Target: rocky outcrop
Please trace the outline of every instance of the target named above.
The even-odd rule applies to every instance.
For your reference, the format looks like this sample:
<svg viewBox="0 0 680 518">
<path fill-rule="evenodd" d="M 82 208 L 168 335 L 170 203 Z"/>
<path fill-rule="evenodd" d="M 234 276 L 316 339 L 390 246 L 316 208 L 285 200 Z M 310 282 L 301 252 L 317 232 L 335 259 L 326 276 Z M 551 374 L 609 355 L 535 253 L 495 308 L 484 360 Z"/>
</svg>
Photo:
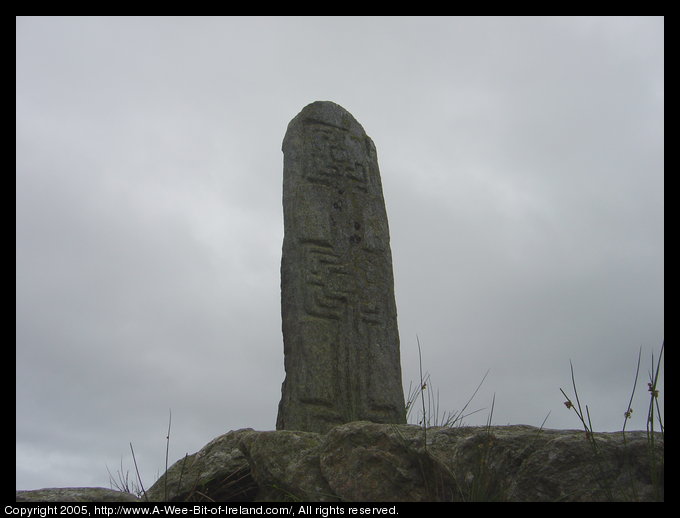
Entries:
<svg viewBox="0 0 680 518">
<path fill-rule="evenodd" d="M 653 448 L 645 432 L 599 433 L 589 437 L 579 430 L 549 430 L 526 426 L 431 428 L 426 431 L 417 426 L 352 422 L 335 427 L 326 434 L 295 431 L 256 431 L 249 429 L 233 431 L 216 438 L 199 451 L 178 461 L 146 493 L 150 501 L 322 501 L 328 502 L 411 501 L 651 501 L 664 499 L 664 447 L 662 434 L 655 434 Z M 17 492 L 17 500 L 107 501 L 126 494 L 95 494 L 102 489 L 72 488 L 66 489 Z"/>
<path fill-rule="evenodd" d="M 422 428 L 412 425 L 389 425 L 364 422 L 354 422 L 338 426 L 325 434 L 292 431 L 258 432 L 248 429 L 230 432 L 214 440 L 197 453 L 178 462 L 147 491 L 150 500 L 281 501 L 456 501 L 483 500 L 526 501 L 646 501 L 663 499 L 663 439 L 657 436 L 653 452 L 645 432 L 620 433 L 594 433 L 593 441 L 578 430 L 546 430 L 528 426 L 433 428 L 424 433 Z"/>
<path fill-rule="evenodd" d="M 49 488 L 34 490 L 25 490 L 16 492 L 16 501 L 19 502 L 138 502 L 139 500 L 132 494 L 105 488 L 72 487 L 70 488 Z"/>
</svg>

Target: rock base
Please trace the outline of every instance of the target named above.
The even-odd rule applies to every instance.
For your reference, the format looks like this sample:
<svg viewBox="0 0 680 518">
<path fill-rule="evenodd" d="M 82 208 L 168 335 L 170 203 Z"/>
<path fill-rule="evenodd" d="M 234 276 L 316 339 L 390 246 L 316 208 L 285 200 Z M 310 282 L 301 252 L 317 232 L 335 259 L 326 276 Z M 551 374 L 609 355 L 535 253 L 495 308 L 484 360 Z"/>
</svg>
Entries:
<svg viewBox="0 0 680 518">
<path fill-rule="evenodd" d="M 593 441 L 579 430 L 550 430 L 521 425 L 496 427 L 429 428 L 425 433 L 419 426 L 352 422 L 335 427 L 326 434 L 294 431 L 256 431 L 249 429 L 228 432 L 212 441 L 199 451 L 175 463 L 146 493 L 149 501 L 215 501 L 219 502 L 256 501 L 332 502 L 467 501 L 654 501 L 664 499 L 664 447 L 662 435 L 656 433 L 653 450 L 644 431 L 621 433 L 596 433 Z M 28 501 L 84 501 L 111 500 L 111 493 L 99 494 L 100 489 L 74 488 L 17 492 L 17 500 Z"/>
</svg>

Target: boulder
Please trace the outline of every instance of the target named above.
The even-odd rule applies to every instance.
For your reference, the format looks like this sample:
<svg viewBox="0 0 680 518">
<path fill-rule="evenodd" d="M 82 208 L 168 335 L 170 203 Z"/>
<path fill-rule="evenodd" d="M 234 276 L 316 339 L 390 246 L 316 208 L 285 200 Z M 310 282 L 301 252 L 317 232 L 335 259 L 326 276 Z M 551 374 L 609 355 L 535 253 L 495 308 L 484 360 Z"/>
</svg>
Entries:
<svg viewBox="0 0 680 518">
<path fill-rule="evenodd" d="M 22 490 L 16 491 L 16 501 L 19 502 L 139 502 L 140 500 L 132 494 L 105 488 L 95 487 L 72 487 L 68 488 L 48 488 L 33 490 Z"/>
<path fill-rule="evenodd" d="M 197 453 L 177 462 L 146 492 L 150 500 L 195 501 L 488 501 L 640 501 L 663 500 L 663 436 L 657 433 L 653 450 L 644 432 L 606 433 L 597 433 L 590 437 L 578 430 L 550 430 L 521 425 L 488 427 L 430 428 L 425 432 L 419 426 L 354 422 L 340 425 L 323 434 L 294 431 L 275 431 L 259 432 L 249 429 L 230 432 L 214 440 Z"/>
<path fill-rule="evenodd" d="M 241 448 L 241 443 L 250 435 L 264 432 L 254 432 L 251 428 L 229 432 L 212 440 L 198 452 L 192 455 L 188 455 L 170 467 L 146 493 L 146 498 L 151 501 L 252 501 L 258 490 L 251 473 L 251 467 Z"/>
<path fill-rule="evenodd" d="M 644 431 L 587 434 L 577 430 L 550 430 L 521 425 L 484 427 L 440 427 L 424 429 L 414 425 L 383 424 L 361 421 L 338 425 L 325 434 L 290 430 L 272 431 L 236 430 L 217 437 L 199 451 L 178 461 L 139 499 L 129 494 L 101 488 L 68 488 L 16 491 L 17 501 L 45 502 L 152 501 L 236 502 L 241 501 L 349 502 L 392 501 L 662 501 L 664 497 L 664 443 L 662 434 L 655 433 L 653 445 Z"/>
</svg>

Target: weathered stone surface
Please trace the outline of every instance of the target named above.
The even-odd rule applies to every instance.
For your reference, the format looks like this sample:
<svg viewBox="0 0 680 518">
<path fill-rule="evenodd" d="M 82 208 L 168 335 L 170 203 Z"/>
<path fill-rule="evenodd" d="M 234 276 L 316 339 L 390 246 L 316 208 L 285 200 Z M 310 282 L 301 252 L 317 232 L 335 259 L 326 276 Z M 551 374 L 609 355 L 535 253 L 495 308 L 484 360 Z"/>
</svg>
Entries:
<svg viewBox="0 0 680 518">
<path fill-rule="evenodd" d="M 626 432 L 625 442 L 622 433 L 598 433 L 594 435 L 595 445 L 579 430 L 544 430 L 529 426 L 430 428 L 426 433 L 418 426 L 354 422 L 341 425 L 324 434 L 295 431 L 256 432 L 251 429 L 233 431 L 216 438 L 198 452 L 178 461 L 139 499 L 129 494 L 102 488 L 63 488 L 16 492 L 17 501 L 43 502 L 164 501 L 327 501 L 365 502 L 378 501 L 651 501 L 664 499 L 664 442 L 661 434 L 655 434 L 655 444 L 652 448 L 645 432 Z"/>
<path fill-rule="evenodd" d="M 624 440 L 622 433 L 594 433 L 595 447 L 582 430 L 542 430 L 529 426 L 517 425 L 486 428 L 440 428 L 428 433 L 429 453 L 444 463 L 455 476 L 459 494 L 465 499 L 517 501 L 641 501 L 663 499 L 663 441 L 659 433 L 653 455 L 645 432 L 627 432 Z"/>
<path fill-rule="evenodd" d="M 315 102 L 305 107 L 290 123 L 283 141 L 284 165 L 283 191 L 284 233 L 281 270 L 282 316 L 286 378 L 283 384 L 276 429 L 324 432 L 341 423 L 362 420 L 384 423 L 405 423 L 405 416 L 389 232 L 375 145 L 351 114 L 333 102 Z"/>
<path fill-rule="evenodd" d="M 47 488 L 35 490 L 22 490 L 16 491 L 16 501 L 19 502 L 139 502 L 140 500 L 132 494 L 105 488 L 75 487 L 69 488 Z"/>
<path fill-rule="evenodd" d="M 247 458 L 252 469 L 252 476 L 260 489 L 255 499 L 262 501 L 297 500 L 308 501 L 332 501 L 337 499 L 332 493 L 322 474 L 319 456 L 324 437 L 316 433 L 293 431 L 277 431 L 252 434 L 244 437 L 241 443 L 244 454 Z"/>
<path fill-rule="evenodd" d="M 216 439 L 194 456 L 190 479 L 201 483 L 186 482 L 189 491 L 169 492 L 169 500 L 264 501 L 648 501 L 663 499 L 663 441 L 659 433 L 652 453 L 645 432 L 627 432 L 625 444 L 621 433 L 595 433 L 596 452 L 582 430 L 543 430 L 529 426 L 433 428 L 427 430 L 427 448 L 423 429 L 417 426 L 354 422 L 341 425 L 325 434 L 292 431 L 258 432 L 247 430 L 232 432 Z M 185 461 L 180 460 L 168 470 L 169 480 L 179 481 L 180 473 L 188 474 Z M 162 477 L 148 492 L 151 498 L 162 500 L 164 481 Z"/>
<path fill-rule="evenodd" d="M 333 429 L 326 435 L 320 460 L 322 473 L 335 495 L 344 501 L 420 501 L 453 500 L 455 496 L 452 491 L 455 486 L 455 480 L 447 468 L 424 450 L 422 428 L 413 426 L 388 426 L 364 422 L 344 424 Z"/>
<path fill-rule="evenodd" d="M 259 491 L 252 478 L 250 465 L 240 448 L 241 441 L 251 434 L 258 434 L 251 429 L 244 429 L 230 432 L 214 439 L 198 452 L 175 463 L 146 493 L 146 498 L 151 501 L 251 501 Z"/>
</svg>

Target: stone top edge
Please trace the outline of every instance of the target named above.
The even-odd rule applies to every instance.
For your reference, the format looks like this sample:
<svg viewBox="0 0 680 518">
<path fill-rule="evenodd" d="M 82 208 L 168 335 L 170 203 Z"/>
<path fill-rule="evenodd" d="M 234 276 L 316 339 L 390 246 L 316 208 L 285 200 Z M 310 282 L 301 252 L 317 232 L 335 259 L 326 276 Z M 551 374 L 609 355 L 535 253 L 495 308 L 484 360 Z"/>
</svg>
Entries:
<svg viewBox="0 0 680 518">
<path fill-rule="evenodd" d="M 289 123 L 286 134 L 287 136 L 300 125 L 306 123 L 316 123 L 332 127 L 366 136 L 364 128 L 348 110 L 336 103 L 331 101 L 314 101 L 303 108 Z"/>
<path fill-rule="evenodd" d="M 584 434 L 584 429 L 574 428 L 557 428 L 541 427 L 525 424 L 509 424 L 505 425 L 493 425 L 489 426 L 483 425 L 443 426 L 431 426 L 427 427 L 427 431 L 434 432 L 445 430 L 457 430 L 462 433 L 489 430 L 490 432 L 509 431 L 518 431 L 523 429 L 528 431 L 569 434 L 578 433 Z M 350 422 L 339 424 L 325 432 L 313 432 L 302 430 L 258 430 L 251 428 L 246 428 L 231 430 L 225 433 L 240 433 L 244 432 L 265 433 L 293 433 L 297 434 L 301 433 L 319 435 L 326 435 L 332 431 L 341 428 L 361 428 L 367 425 L 377 428 L 390 428 L 394 427 L 416 429 L 422 429 L 421 425 L 406 423 L 379 423 L 368 421 L 350 421 Z M 595 430 L 595 436 L 621 434 L 622 430 L 614 431 L 599 431 Z M 625 430 L 626 435 L 633 435 L 643 433 L 648 433 L 644 430 Z M 655 435 L 661 434 L 661 432 L 655 431 Z"/>
</svg>

